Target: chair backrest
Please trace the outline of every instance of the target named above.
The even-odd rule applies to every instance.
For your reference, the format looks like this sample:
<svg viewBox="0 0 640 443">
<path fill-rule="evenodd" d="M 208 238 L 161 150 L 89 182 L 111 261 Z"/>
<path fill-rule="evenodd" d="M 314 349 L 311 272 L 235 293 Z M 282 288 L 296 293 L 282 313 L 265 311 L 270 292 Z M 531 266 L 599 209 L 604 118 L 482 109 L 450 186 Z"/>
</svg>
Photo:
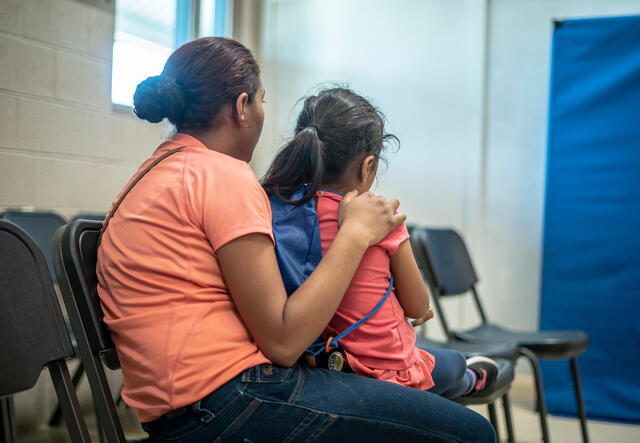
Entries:
<svg viewBox="0 0 640 443">
<path fill-rule="evenodd" d="M 459 234 L 451 229 L 414 228 L 412 232 L 412 246 L 416 260 L 431 290 L 432 299 L 439 313 L 438 317 L 446 335 L 450 339 L 454 339 L 439 297 L 465 294 L 471 292 L 482 323 L 487 323 L 487 318 L 475 287 L 478 279 L 466 247 L 463 240 Z"/>
<path fill-rule="evenodd" d="M 106 217 L 106 213 L 79 213 L 81 214 L 77 214 L 73 217 L 73 221 L 82 219 L 85 220 L 96 221 L 103 222 Z"/>
<path fill-rule="evenodd" d="M 428 257 L 425 245 L 426 243 L 424 228 L 414 227 L 409 228 L 410 238 L 410 242 L 416 262 L 423 276 L 427 283 L 430 293 L 432 302 L 435 306 L 438 314 L 437 316 L 445 334 L 449 340 L 454 338 L 439 300 L 439 296 L 441 291 L 439 282 L 432 268 L 432 265 Z"/>
<path fill-rule="evenodd" d="M 59 230 L 54 237 L 54 249 L 53 253 L 54 267 L 58 277 L 63 276 L 65 281 L 60 281 L 61 288 L 68 286 L 69 290 L 61 292 L 67 309 L 71 303 L 76 306 L 80 318 L 74 320 L 71 311 L 69 317 L 75 334 L 74 321 L 77 325 L 81 325 L 84 333 L 87 337 L 89 346 L 91 352 L 100 356 L 110 369 L 119 369 L 119 364 L 115 352 L 115 348 L 107 328 L 103 321 L 103 314 L 97 293 L 97 277 L 96 273 L 97 253 L 97 242 L 102 223 L 94 220 L 77 219 Z"/>
<path fill-rule="evenodd" d="M 97 260 L 97 242 L 102 223 L 97 221 L 83 220 L 75 220 L 56 232 L 53 243 L 53 263 L 69 318 L 77 343 L 79 353 L 85 368 L 102 430 L 108 443 L 124 441 L 124 436 L 104 370 L 103 363 L 112 369 L 118 369 L 119 363 L 109 333 L 104 323 L 96 288 L 97 284 L 96 266 Z"/>
<path fill-rule="evenodd" d="M 44 366 L 51 362 L 73 356 L 74 352 L 43 254 L 29 235 L 16 225 L 6 220 L 0 220 L 0 390 L 0 397 L 28 389 L 34 386 Z"/>
<path fill-rule="evenodd" d="M 431 267 L 431 264 L 427 257 L 427 253 L 424 245 L 426 241 L 424 238 L 424 229 L 419 227 L 411 226 L 408 228 L 410 235 L 410 242 L 416 262 L 424 278 L 427 282 L 430 290 L 434 292 L 440 287 L 436 277 Z"/>
<path fill-rule="evenodd" d="M 25 212 L 14 210 L 6 210 L 0 217 L 17 225 L 23 229 L 35 242 L 43 254 L 47 264 L 51 278 L 56 279 L 51 260 L 51 245 L 53 237 L 58 229 L 67 222 L 60 215 L 53 212 Z"/>
<path fill-rule="evenodd" d="M 444 296 L 464 294 L 472 289 L 478 281 L 470 256 L 463 240 L 457 232 L 451 229 L 440 229 L 424 228 L 423 233 L 424 249 L 438 289 L 439 295 Z"/>
<path fill-rule="evenodd" d="M 5 220 L 0 221 L 0 397 L 12 394 L 33 387 L 44 366 L 48 368 L 71 439 L 75 442 L 89 442 L 90 438 L 65 359 L 74 356 L 74 350 L 63 317 L 44 256 L 30 236 L 15 224 Z"/>
</svg>

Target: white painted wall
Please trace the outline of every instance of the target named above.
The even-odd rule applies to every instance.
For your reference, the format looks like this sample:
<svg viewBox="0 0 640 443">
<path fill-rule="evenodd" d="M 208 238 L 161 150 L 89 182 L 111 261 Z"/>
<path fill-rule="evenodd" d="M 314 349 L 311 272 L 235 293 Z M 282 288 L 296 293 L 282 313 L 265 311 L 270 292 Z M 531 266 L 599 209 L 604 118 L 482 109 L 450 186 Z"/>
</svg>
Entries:
<svg viewBox="0 0 640 443">
<path fill-rule="evenodd" d="M 258 175 L 265 171 L 276 147 L 291 135 L 297 111 L 292 109 L 298 99 L 314 90 L 314 86 L 326 82 L 347 83 L 382 109 L 388 119 L 388 129 L 401 139 L 401 149 L 396 153 L 387 153 L 388 168 L 380 174 L 377 191 L 387 196 L 400 198 L 402 211 L 408 214 L 410 224 L 453 225 L 465 232 L 470 213 L 478 208 L 472 203 L 478 201 L 481 143 L 485 1 L 411 0 L 391 2 L 385 0 L 309 1 L 266 0 L 263 4 L 264 17 L 261 53 L 267 102 L 265 130 L 253 163 Z M 451 305 L 450 310 L 460 312 L 459 308 Z"/>
<path fill-rule="evenodd" d="M 397 154 L 388 154 L 389 169 L 381 175 L 378 192 L 398 198 L 411 223 L 453 226 L 465 235 L 481 280 L 480 291 L 490 318 L 507 326 L 532 330 L 538 327 L 549 71 L 552 19 L 640 13 L 640 0 L 399 0 L 264 0 L 261 54 L 267 97 L 267 118 L 264 134 L 253 162 L 257 173 L 264 172 L 276 148 L 291 134 L 296 113 L 292 111 L 296 100 L 310 91 L 314 85 L 327 81 L 347 82 L 383 109 L 389 119 L 389 130 L 399 135 L 403 146 Z M 455 312 L 453 324 L 469 326 L 478 320 L 471 306 L 453 301 L 447 304 Z M 431 327 L 429 334 L 439 335 L 439 327 Z"/>
</svg>

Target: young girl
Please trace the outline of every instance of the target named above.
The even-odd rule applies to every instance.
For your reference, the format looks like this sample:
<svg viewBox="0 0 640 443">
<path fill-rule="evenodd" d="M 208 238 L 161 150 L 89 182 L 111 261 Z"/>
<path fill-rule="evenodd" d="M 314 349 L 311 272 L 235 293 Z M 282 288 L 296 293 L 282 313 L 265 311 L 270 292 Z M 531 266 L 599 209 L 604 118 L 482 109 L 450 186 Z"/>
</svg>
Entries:
<svg viewBox="0 0 640 443">
<path fill-rule="evenodd" d="M 366 251 L 337 311 L 323 333 L 324 340 L 334 337 L 367 315 L 387 291 L 392 273 L 395 280 L 390 294 L 379 310 L 360 326 L 340 341 L 350 368 L 357 374 L 439 394 L 447 398 L 469 395 L 489 387 L 497 379 L 498 367 L 494 361 L 485 357 L 477 357 L 467 360 L 457 351 L 437 349 L 424 350 L 417 348 L 414 329 L 406 317 L 418 319 L 416 323 L 421 323 L 434 316 L 429 304 L 429 295 L 413 255 L 406 225 L 402 223 L 388 234 L 384 239 Z M 354 189 L 359 194 L 369 191 L 375 179 L 380 156 L 388 141 L 397 141 L 396 136 L 384 132 L 384 115 L 363 98 L 346 88 L 326 89 L 305 100 L 295 128 L 295 136 L 277 155 L 263 180 L 263 186 L 268 193 L 292 204 L 303 204 L 315 197 L 323 256 L 328 250 L 337 234 L 339 226 L 338 209 L 343 196 Z M 289 200 L 304 185 L 308 191 L 298 200 Z"/>
</svg>

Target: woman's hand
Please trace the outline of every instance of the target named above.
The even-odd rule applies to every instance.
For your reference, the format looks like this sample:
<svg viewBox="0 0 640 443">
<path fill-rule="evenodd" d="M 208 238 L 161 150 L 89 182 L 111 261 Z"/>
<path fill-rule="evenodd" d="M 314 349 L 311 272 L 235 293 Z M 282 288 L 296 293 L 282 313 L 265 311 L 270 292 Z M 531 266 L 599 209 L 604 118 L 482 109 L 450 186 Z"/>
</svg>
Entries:
<svg viewBox="0 0 640 443">
<path fill-rule="evenodd" d="M 340 204 L 339 213 L 339 219 L 340 231 L 343 233 L 350 233 L 366 242 L 367 247 L 371 246 L 379 242 L 394 228 L 406 220 L 406 214 L 396 213 L 399 203 L 397 199 L 393 199 L 388 201 L 382 196 L 378 196 L 370 192 L 359 195 L 357 191 L 350 191 L 345 195 Z"/>
<path fill-rule="evenodd" d="M 297 290 L 288 298 L 283 284 L 271 239 L 263 234 L 249 234 L 233 240 L 216 250 L 216 255 L 234 302 L 245 324 L 261 350 L 273 363 L 283 366 L 292 366 L 303 352 L 322 332 L 334 314 L 367 248 L 383 239 L 390 230 L 405 220 L 405 214 L 393 214 L 399 205 L 397 200 L 388 201 L 369 192 L 357 197 L 357 192 L 350 192 L 344 198 L 340 210 L 342 226 L 332 244 L 315 270 Z"/>
</svg>

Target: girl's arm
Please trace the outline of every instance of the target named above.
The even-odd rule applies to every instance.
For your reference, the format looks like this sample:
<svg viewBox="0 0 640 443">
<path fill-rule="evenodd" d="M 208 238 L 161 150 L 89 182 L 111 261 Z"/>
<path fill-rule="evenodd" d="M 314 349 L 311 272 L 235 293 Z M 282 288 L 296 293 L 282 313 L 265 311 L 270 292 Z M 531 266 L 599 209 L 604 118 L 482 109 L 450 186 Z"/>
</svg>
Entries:
<svg viewBox="0 0 640 443">
<path fill-rule="evenodd" d="M 216 254 L 234 302 L 249 331 L 261 350 L 273 363 L 283 366 L 292 366 L 304 351 L 322 332 L 334 314 L 367 248 L 381 240 L 394 227 L 401 223 L 406 217 L 402 214 L 393 215 L 398 204 L 396 200 L 389 202 L 370 193 L 354 198 L 355 193 L 349 193 L 344 198 L 340 208 L 340 215 L 343 222 L 333 243 L 311 276 L 288 299 L 280 274 L 272 242 L 265 234 L 251 234 L 236 239 L 219 248 Z"/>
<path fill-rule="evenodd" d="M 401 243 L 396 251 L 391 257 L 391 268 L 394 278 L 394 285 L 397 297 L 407 317 L 421 319 L 425 317 L 430 304 L 428 291 L 414 257 L 409 240 L 407 239 Z"/>
</svg>

